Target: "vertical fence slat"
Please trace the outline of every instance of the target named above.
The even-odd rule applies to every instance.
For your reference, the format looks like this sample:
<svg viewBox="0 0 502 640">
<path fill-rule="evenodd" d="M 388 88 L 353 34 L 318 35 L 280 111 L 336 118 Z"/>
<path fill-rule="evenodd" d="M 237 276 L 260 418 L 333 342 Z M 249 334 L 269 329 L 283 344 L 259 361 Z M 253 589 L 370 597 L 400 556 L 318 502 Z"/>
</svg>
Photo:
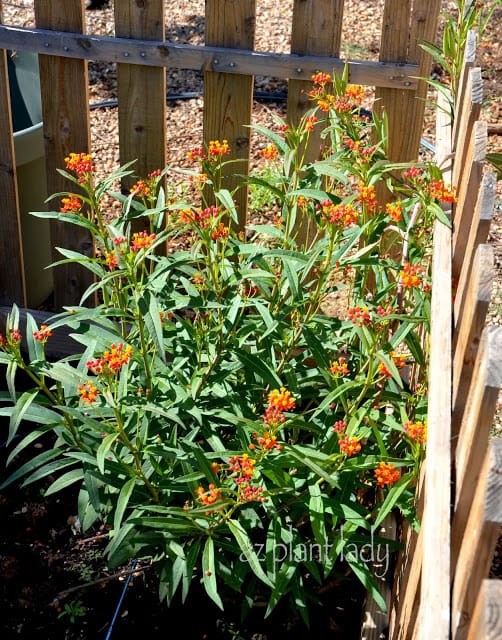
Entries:
<svg viewBox="0 0 502 640">
<path fill-rule="evenodd" d="M 135 160 L 134 170 L 136 174 L 145 177 L 149 172 L 164 167 L 166 162 L 166 74 L 164 68 L 149 67 L 119 63 L 117 69 L 119 118 L 119 151 L 121 164 Z M 165 37 L 164 16 L 164 3 L 157 0 L 144 0 L 140 3 L 133 0 L 123 0 L 114 4 L 115 30 L 117 37 L 164 41 Z M 123 188 L 131 187 L 131 179 L 124 180 Z"/>
<path fill-rule="evenodd" d="M 470 82 L 470 71 L 474 66 L 476 58 L 477 38 L 475 32 L 471 30 L 467 34 L 464 53 L 464 58 L 458 86 L 458 94 L 455 107 L 455 113 L 452 133 L 453 141 L 453 150 L 455 151 L 459 137 L 459 127 L 462 120 L 460 111 L 464 105 L 466 93 Z"/>
<path fill-rule="evenodd" d="M 87 61 L 78 59 L 63 58 L 47 55 L 40 55 L 39 60 L 47 175 L 47 190 L 49 194 L 71 189 L 72 185 L 55 170 L 64 167 L 64 158 L 71 152 L 90 152 Z M 63 3 L 58 0 L 35 0 L 34 6 L 37 27 L 41 28 L 82 33 L 84 24 L 84 8 L 81 0 L 67 0 Z M 54 269 L 54 300 L 56 308 L 77 304 L 83 292 L 92 281 L 92 276 L 88 270 L 75 265 L 60 265 Z M 51 220 L 51 241 L 54 259 L 62 258 L 54 247 L 63 247 L 91 256 L 92 246 L 89 234 L 82 228 Z M 50 206 L 57 207 L 59 203 L 55 202 Z"/>
<path fill-rule="evenodd" d="M 489 171 L 484 174 L 478 193 L 478 196 L 474 210 L 469 235 L 464 253 L 464 258 L 462 263 L 456 291 L 454 306 L 454 324 L 456 325 L 459 319 L 463 316 L 463 312 L 466 292 L 469 283 L 471 279 L 471 271 L 475 253 L 478 247 L 487 241 L 494 210 L 496 186 L 496 177 L 494 172 Z"/>
<path fill-rule="evenodd" d="M 417 63 L 419 67 L 418 77 L 428 77 L 430 73 L 430 57 L 420 46 L 421 41 L 434 41 L 436 33 L 441 0 L 402 0 L 398 2 L 386 0 L 384 10 L 380 49 L 380 62 L 402 62 Z M 389 125 L 389 158 L 394 161 L 407 161 L 416 160 L 423 128 L 423 122 L 427 84 L 425 80 L 419 80 L 417 91 L 408 91 L 397 89 L 377 88 L 375 108 L 383 108 L 387 114 Z"/>
<path fill-rule="evenodd" d="M 249 169 L 249 156 L 251 131 L 249 127 L 251 120 L 254 77 L 247 75 L 239 75 L 206 71 L 204 75 L 204 139 L 206 144 L 215 139 L 227 139 L 231 149 L 231 154 L 225 158 L 240 161 L 230 165 L 226 173 L 247 174 Z M 220 46 L 252 50 L 254 46 L 256 0 L 206 0 L 206 12 L 205 41 L 206 45 Z M 240 218 L 238 226 L 242 227 L 246 224 L 247 210 L 247 188 L 241 187 L 235 195 Z M 241 184 L 241 179 L 228 176 L 223 186 L 231 191 Z"/>
<path fill-rule="evenodd" d="M 477 121 L 473 127 L 462 163 L 463 170 L 462 175 L 458 177 L 458 200 L 454 212 L 453 255 L 452 275 L 454 279 L 458 279 L 465 256 L 465 252 L 472 222 L 474 210 L 483 173 L 483 166 L 486 154 L 487 138 L 487 122 Z"/>
<path fill-rule="evenodd" d="M 499 536 L 502 519 L 502 502 L 500 498 L 502 491 L 502 438 L 492 438 L 477 482 L 471 476 L 465 480 L 477 487 L 471 505 L 464 505 L 464 509 L 470 513 L 464 532 L 456 532 L 455 527 L 456 522 L 454 516 L 452 526 L 453 539 L 452 554 L 452 563 L 455 568 L 455 574 L 452 593 L 452 640 L 466 640 L 477 597 L 483 581 L 488 575 L 496 543 Z"/>
<path fill-rule="evenodd" d="M 14 302 L 21 306 L 26 305 L 26 294 L 24 278 L 23 257 L 21 234 L 21 227 L 15 165 L 10 95 L 7 62 L 7 54 L 6 50 L 0 50 L 0 92 L 5 108 L 0 110 L 0 192 L 2 196 L 2 204 L 0 212 L 2 232 L 0 238 L 0 303 L 4 304 Z M 2 21 L 2 4 L 0 0 L 0 24 Z"/>
<path fill-rule="evenodd" d="M 502 580 L 484 580 L 481 587 L 477 600 L 469 633 L 467 640 L 499 640 L 502 636 Z"/>
<path fill-rule="evenodd" d="M 458 184 L 460 175 L 464 173 L 464 166 L 466 162 L 466 157 L 471 140 L 471 133 L 480 116 L 483 97 L 483 82 L 481 74 L 481 68 L 476 68 L 470 69 L 467 80 L 463 102 L 458 105 L 456 136 L 453 140 L 453 146 L 455 150 L 455 169 L 453 175 L 453 184 Z"/>
<path fill-rule="evenodd" d="M 295 0 L 293 7 L 293 16 L 291 38 L 291 53 L 302 55 L 323 55 L 339 57 L 340 51 L 344 0 Z M 308 93 L 312 86 L 310 79 L 306 80 L 290 80 L 288 84 L 288 93 L 287 116 L 289 122 L 296 125 L 307 110 L 313 106 L 308 97 Z M 315 144 L 311 144 L 311 160 L 318 156 L 319 150 Z"/>
<path fill-rule="evenodd" d="M 455 328 L 453 336 L 453 367 L 452 412 L 452 438 L 457 437 L 464 412 L 469 388 L 471 383 L 479 342 L 484 325 L 491 296 L 493 273 L 493 248 L 490 244 L 479 245 L 475 255 L 470 279 L 467 288 L 463 313 Z"/>
<path fill-rule="evenodd" d="M 459 435 L 455 453 L 455 498 L 454 502 L 456 517 L 455 530 L 457 536 L 461 539 L 467 516 L 465 505 L 471 504 L 473 492 L 473 482 L 477 479 L 486 451 L 486 445 L 496 408 L 498 396 L 502 381 L 502 361 L 500 357 L 502 350 L 502 327 L 487 326 L 484 330 L 482 335 L 474 369 L 463 418 L 459 431 Z M 454 547 L 457 542 L 453 540 Z"/>
</svg>

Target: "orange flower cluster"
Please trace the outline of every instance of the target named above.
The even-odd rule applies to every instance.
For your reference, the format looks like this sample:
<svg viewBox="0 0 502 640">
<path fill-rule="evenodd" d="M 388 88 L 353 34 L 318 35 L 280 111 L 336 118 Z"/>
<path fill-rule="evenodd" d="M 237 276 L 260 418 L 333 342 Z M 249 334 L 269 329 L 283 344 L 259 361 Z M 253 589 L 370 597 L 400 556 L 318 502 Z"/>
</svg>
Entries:
<svg viewBox="0 0 502 640">
<path fill-rule="evenodd" d="M 356 306 L 348 309 L 348 316 L 350 321 L 354 324 L 360 327 L 364 326 L 368 326 L 371 322 L 371 315 L 367 307 Z"/>
<path fill-rule="evenodd" d="M 71 194 L 70 196 L 62 199 L 62 206 L 60 209 L 61 213 L 77 212 L 81 210 L 82 206 L 82 202 L 78 196 Z"/>
<path fill-rule="evenodd" d="M 230 153 L 230 148 L 226 139 L 221 142 L 218 140 L 213 140 L 209 142 L 209 147 L 208 152 L 210 156 L 216 157 L 220 157 L 226 155 Z"/>
<path fill-rule="evenodd" d="M 203 148 L 201 147 L 197 147 L 187 153 L 187 157 L 189 161 L 194 162 L 201 162 L 207 159 L 207 157 Z"/>
<path fill-rule="evenodd" d="M 359 183 L 359 193 L 356 200 L 366 205 L 367 208 L 370 213 L 375 211 L 378 205 L 376 198 L 376 191 L 374 185 L 366 185 L 363 183 Z"/>
<path fill-rule="evenodd" d="M 415 288 L 419 287 L 423 285 L 424 270 L 421 266 L 417 264 L 413 265 L 408 262 L 404 264 L 403 268 L 400 272 L 400 276 L 403 288 Z M 424 291 L 428 288 L 424 287 Z"/>
<path fill-rule="evenodd" d="M 396 354 L 393 350 L 390 355 L 394 363 L 398 369 L 406 367 L 406 354 Z M 378 366 L 378 370 L 379 374 L 383 376 L 388 378 L 392 377 L 392 374 L 387 367 L 383 362 L 379 362 Z"/>
<path fill-rule="evenodd" d="M 139 179 L 130 189 L 130 193 L 136 196 L 144 196 L 146 197 L 151 195 L 151 188 L 144 179 Z"/>
<path fill-rule="evenodd" d="M 141 249 L 145 249 L 151 246 L 156 237 L 156 233 L 149 234 L 145 231 L 141 231 L 141 232 L 133 234 L 132 242 L 131 247 L 131 251 L 136 252 Z"/>
<path fill-rule="evenodd" d="M 317 116 L 311 115 L 307 117 L 305 123 L 305 130 L 310 132 L 314 130 L 315 124 L 318 120 Z"/>
<path fill-rule="evenodd" d="M 348 457 L 355 455 L 361 451 L 361 445 L 357 438 L 345 435 L 343 438 L 338 441 L 340 452 L 345 454 Z"/>
<path fill-rule="evenodd" d="M 393 485 L 399 480 L 401 476 L 401 472 L 395 468 L 393 463 L 388 463 L 381 461 L 378 466 L 374 471 L 374 475 L 377 481 L 377 486 L 383 487 L 386 485 Z"/>
<path fill-rule="evenodd" d="M 411 421 L 404 424 L 404 429 L 407 434 L 411 440 L 416 441 L 421 444 L 425 444 L 427 437 L 427 420 L 423 421 Z"/>
<path fill-rule="evenodd" d="M 194 223 L 201 228 L 207 228 L 213 219 L 218 217 L 220 212 L 219 207 L 213 205 L 204 209 L 198 209 L 195 211 L 188 209 L 180 212 L 179 217 L 180 221 L 186 224 Z"/>
<path fill-rule="evenodd" d="M 195 492 L 198 498 L 202 504 L 210 506 L 214 505 L 221 497 L 221 489 L 217 488 L 213 483 L 209 483 L 208 490 L 206 490 L 201 486 L 198 487 Z"/>
<path fill-rule="evenodd" d="M 268 396 L 269 406 L 274 407 L 282 411 L 286 411 L 294 408 L 296 403 L 295 398 L 291 396 L 291 393 L 283 387 L 279 389 L 275 389 L 270 392 Z"/>
<path fill-rule="evenodd" d="M 217 241 L 215 240 L 228 238 L 229 234 L 229 227 L 225 226 L 222 222 L 220 222 L 217 228 L 212 231 L 211 236 L 212 240 Z"/>
<path fill-rule="evenodd" d="M 74 171 L 80 178 L 85 177 L 86 175 L 95 171 L 95 167 L 92 162 L 92 155 L 85 153 L 77 153 L 71 152 L 69 156 L 65 158 L 66 168 L 69 170 Z"/>
<path fill-rule="evenodd" d="M 43 324 L 38 331 L 34 331 L 33 334 L 34 339 L 42 343 L 45 343 L 50 336 L 52 336 L 52 332 L 48 327 L 47 325 Z"/>
<path fill-rule="evenodd" d="M 97 375 L 115 373 L 119 371 L 121 367 L 128 363 L 132 356 L 133 350 L 131 345 L 124 346 L 123 342 L 118 344 L 112 344 L 109 350 L 105 351 L 102 358 L 89 361 L 86 364 L 87 368 L 92 371 Z"/>
<path fill-rule="evenodd" d="M 349 369 L 347 365 L 345 357 L 339 357 L 338 360 L 331 361 L 330 370 L 331 375 L 335 376 L 335 377 L 347 375 L 349 373 Z"/>
<path fill-rule="evenodd" d="M 345 228 L 357 223 L 358 219 L 358 213 L 351 205 L 347 205 L 343 203 L 335 204 L 329 200 L 325 200 L 316 206 L 317 211 L 325 221 L 331 224 L 343 227 Z"/>
<path fill-rule="evenodd" d="M 345 144 L 354 154 L 358 156 L 361 162 L 366 163 L 370 161 L 371 157 L 376 151 L 376 146 L 364 147 L 361 141 L 355 141 L 351 139 L 348 139 Z"/>
<path fill-rule="evenodd" d="M 312 75 L 311 78 L 314 84 L 323 87 L 327 84 L 331 82 L 331 75 L 326 73 L 320 72 L 317 73 Z"/>
<path fill-rule="evenodd" d="M 269 144 L 260 151 L 260 154 L 262 158 L 269 160 L 273 160 L 278 158 L 279 154 L 277 147 L 273 144 Z"/>
<path fill-rule="evenodd" d="M 253 436 L 259 446 L 266 450 L 271 450 L 273 449 L 282 450 L 283 446 L 277 442 L 277 436 L 268 431 L 265 431 L 260 434 L 254 433 Z M 273 424 L 277 425 L 280 422 L 285 420 L 281 413 L 278 419 L 275 415 L 273 419 L 274 420 Z M 252 443 L 249 448 L 254 449 L 255 447 Z M 265 416 L 265 423 L 267 420 L 267 416 Z M 272 421 L 271 422 L 266 424 L 272 424 Z"/>
<path fill-rule="evenodd" d="M 401 201 L 391 202 L 386 204 L 386 214 L 394 221 L 399 223 L 402 219 L 402 212 L 403 210 Z"/>
<path fill-rule="evenodd" d="M 117 253 L 114 249 L 113 251 L 109 252 L 106 253 L 105 259 L 106 263 L 110 269 L 112 269 L 118 267 L 118 257 Z"/>
<path fill-rule="evenodd" d="M 444 180 L 432 180 L 428 188 L 430 194 L 432 198 L 440 202 L 449 203 L 453 204 L 457 201 L 455 188 L 450 185 L 445 183 Z"/>
<path fill-rule="evenodd" d="M 9 336 L 7 337 L 0 334 L 0 348 L 6 349 L 10 346 L 17 347 L 21 343 L 22 337 L 21 332 L 17 329 L 11 329 L 9 332 Z"/>
<path fill-rule="evenodd" d="M 96 401 L 98 394 L 98 389 L 90 380 L 83 385 L 78 385 L 78 389 L 81 395 L 81 400 L 90 404 L 94 403 Z"/>
<path fill-rule="evenodd" d="M 247 454 L 240 455 L 229 458 L 229 470 L 233 473 L 237 473 L 238 475 L 235 482 L 239 490 L 239 499 L 244 502 L 256 501 L 261 502 L 267 500 L 263 496 L 263 488 L 251 484 L 251 480 L 254 474 L 256 461 Z"/>
</svg>

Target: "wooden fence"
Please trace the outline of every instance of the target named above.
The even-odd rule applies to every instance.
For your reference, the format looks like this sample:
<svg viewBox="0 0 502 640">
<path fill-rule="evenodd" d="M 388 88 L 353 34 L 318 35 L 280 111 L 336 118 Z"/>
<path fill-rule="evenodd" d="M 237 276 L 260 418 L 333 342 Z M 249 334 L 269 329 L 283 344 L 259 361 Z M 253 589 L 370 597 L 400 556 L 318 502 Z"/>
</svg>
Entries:
<svg viewBox="0 0 502 640">
<path fill-rule="evenodd" d="M 177 142 L 166 140 L 166 67 L 196 69 L 204 72 L 204 137 L 206 141 L 217 138 L 229 140 L 234 158 L 243 160 L 242 168 L 247 166 L 249 155 L 249 125 L 252 121 L 253 75 L 262 75 L 288 79 L 288 118 L 295 123 L 307 107 L 304 91 L 315 71 L 341 72 L 344 64 L 340 56 L 344 0 L 294 0 L 291 30 L 291 55 L 253 51 L 255 16 L 260 0 L 206 0 L 205 47 L 165 42 L 164 3 L 158 0 L 114 0 L 115 38 L 85 35 L 84 0 L 34 0 L 36 29 L 2 25 L 0 4 L 0 185 L 3 198 L 0 255 L 0 303 L 8 304 L 14 301 L 24 307 L 25 293 L 22 249 L 6 65 L 7 49 L 40 53 L 40 73 L 48 194 L 65 190 L 64 181 L 55 169 L 64 166 L 64 158 L 72 151 L 89 152 L 91 135 L 88 99 L 87 60 L 117 62 L 120 162 L 137 159 L 137 173 L 143 175 L 165 165 L 169 155 L 169 145 Z M 431 61 L 420 46 L 421 40 L 435 40 L 440 0 L 385 0 L 379 61 L 350 61 L 350 82 L 376 87 L 378 102 L 387 112 L 390 126 L 390 158 L 397 161 L 414 160 L 417 155 L 422 128 L 426 82 L 416 80 L 429 74 Z M 54 290 L 56 307 L 77 303 L 89 277 L 86 271 L 63 266 L 54 271 Z M 84 234 L 54 221 L 51 225 L 51 245 L 89 252 L 89 238 Z M 246 193 L 242 189 L 238 196 L 243 218 L 246 211 Z"/>
<path fill-rule="evenodd" d="M 453 232 L 443 224 L 436 224 L 434 249 L 428 452 L 419 486 L 420 534 L 406 528 L 401 537 L 405 547 L 398 560 L 389 619 L 364 632 L 364 638 L 378 638 L 382 627 L 390 624 L 390 639 L 449 640 L 500 636 L 500 623 L 489 616 L 495 606 L 500 607 L 500 583 L 486 580 L 501 517 L 496 491 L 500 489 L 501 440 L 490 441 L 489 435 L 502 375 L 502 328 L 484 328 L 493 271 L 493 256 L 486 242 L 494 198 L 495 176 L 485 170 L 486 125 L 479 121 L 481 71 L 474 66 L 473 47 L 469 45 L 454 129 L 438 117 L 438 158 L 448 179 L 458 186 L 459 201 L 452 212 Z M 39 52 L 48 194 L 65 189 L 57 170 L 69 152 L 90 150 L 89 108 L 87 98 L 87 59 L 118 62 L 120 162 L 136 158 L 141 175 L 165 164 L 169 145 L 165 135 L 165 68 L 172 67 L 204 70 L 204 140 L 228 138 L 234 154 L 248 163 L 254 74 L 288 79 L 288 117 L 294 123 L 306 108 L 303 90 L 314 71 L 340 71 L 342 0 L 294 0 L 291 55 L 253 51 L 255 0 L 206 0 L 206 45 L 202 47 L 165 42 L 163 2 L 115 0 L 115 38 L 83 34 L 84 16 L 82 0 L 35 0 L 37 29 L 27 29 L 0 25 L 0 183 L 2 195 L 0 250 L 0 303 L 25 305 L 24 275 L 6 61 L 7 49 Z M 390 127 L 390 159 L 397 161 L 417 159 L 422 123 L 426 83 L 415 78 L 427 75 L 429 62 L 418 42 L 435 38 L 440 0 L 385 0 L 379 62 L 349 61 L 350 82 L 373 86 L 388 115 Z M 86 283 L 83 273 L 59 267 L 55 279 L 56 307 L 77 303 Z M 51 227 L 52 245 L 81 250 L 86 238 L 56 223 Z M 454 302 L 450 304 L 452 280 L 458 283 Z M 240 192 L 241 208 L 245 213 L 246 193 Z"/>
<path fill-rule="evenodd" d="M 404 548 L 399 557 L 391 603 L 389 639 L 394 640 L 417 639 L 460 640 L 502 637 L 501 581 L 487 579 L 502 523 L 502 439 L 490 435 L 502 381 L 502 327 L 485 326 L 494 273 L 493 248 L 486 243 L 494 204 L 496 177 L 485 165 L 487 124 L 479 120 L 482 100 L 481 70 L 474 66 L 475 48 L 470 33 L 453 128 L 443 110 L 438 110 L 437 133 L 437 155 L 446 179 L 458 186 L 458 200 L 451 212 L 453 229 L 439 223 L 434 230 L 432 324 L 431 329 L 427 457 L 422 472 L 417 502 L 422 524 L 418 534 L 408 527 L 402 537 Z M 452 300 L 452 283 L 457 283 Z"/>
</svg>

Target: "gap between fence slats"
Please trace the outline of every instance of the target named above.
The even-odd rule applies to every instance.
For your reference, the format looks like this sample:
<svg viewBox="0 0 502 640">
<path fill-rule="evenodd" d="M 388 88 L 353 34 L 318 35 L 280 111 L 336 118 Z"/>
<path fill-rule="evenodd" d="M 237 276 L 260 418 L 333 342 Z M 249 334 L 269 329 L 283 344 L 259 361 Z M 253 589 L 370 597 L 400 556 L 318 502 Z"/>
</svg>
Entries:
<svg viewBox="0 0 502 640">
<path fill-rule="evenodd" d="M 452 597 L 452 640 L 466 640 L 473 614 L 477 597 L 484 578 L 488 575 L 502 520 L 502 504 L 500 497 L 502 490 L 502 438 L 491 438 L 479 476 L 478 481 L 472 468 L 466 481 L 476 487 L 471 506 L 465 509 L 470 512 L 464 532 L 456 532 L 456 521 L 454 515 L 452 527 L 453 538 L 452 555 L 452 563 L 455 568 Z"/>
<path fill-rule="evenodd" d="M 86 61 L 44 55 L 39 57 L 40 77 L 46 161 L 48 169 L 47 174 L 47 189 L 50 194 L 66 191 L 69 187 L 67 180 L 53 169 L 65 167 L 64 159 L 71 152 L 90 152 L 90 135 L 88 105 L 88 78 Z M 63 4 L 57 0 L 35 0 L 34 6 L 37 26 L 45 28 L 57 28 L 63 31 L 82 32 L 84 23 L 84 9 L 81 0 L 66 0 Z M 85 268 L 72 264 L 64 264 L 54 270 L 54 302 L 57 307 L 78 303 L 82 293 L 92 281 L 92 273 Z M 75 227 L 56 220 L 51 220 L 51 243 L 54 261 L 62 258 L 55 247 L 62 247 L 88 255 L 92 255 L 92 244 L 90 236 L 86 230 L 81 227 Z M 60 204 L 56 200 L 50 207 L 58 209 Z"/>
</svg>

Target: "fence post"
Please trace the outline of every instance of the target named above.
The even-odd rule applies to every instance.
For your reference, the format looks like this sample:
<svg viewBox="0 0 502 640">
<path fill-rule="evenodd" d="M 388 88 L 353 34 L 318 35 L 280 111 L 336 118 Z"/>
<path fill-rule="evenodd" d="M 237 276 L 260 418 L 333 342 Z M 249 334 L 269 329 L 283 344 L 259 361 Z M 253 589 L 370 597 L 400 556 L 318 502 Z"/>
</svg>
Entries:
<svg viewBox="0 0 502 640">
<path fill-rule="evenodd" d="M 251 119 L 254 77 L 250 75 L 241 75 L 225 73 L 223 68 L 222 72 L 206 71 L 204 75 L 204 116 L 203 120 L 204 140 L 207 145 L 213 139 L 227 140 L 231 150 L 230 155 L 225 158 L 239 161 L 227 166 L 224 187 L 232 191 L 242 183 L 242 179 L 228 174 L 247 174 L 249 167 L 249 157 L 251 133 L 249 126 Z M 206 45 L 230 47 L 248 50 L 254 49 L 255 19 L 255 0 L 206 0 L 206 10 L 205 41 Z M 239 215 L 239 227 L 244 228 L 247 216 L 247 188 L 241 187 L 235 194 Z"/>
<path fill-rule="evenodd" d="M 7 64 L 7 51 L 3 50 L 0 53 L 0 95 L 4 100 L 5 108 L 0 110 L 0 192 L 2 196 L 1 225 L 2 231 L 0 243 L 0 304 L 10 304 L 14 302 L 21 306 L 26 305 L 26 292 L 25 288 L 19 207 L 15 164 L 9 82 Z M 0 24 L 2 21 L 2 4 L 0 0 Z"/>
<path fill-rule="evenodd" d="M 380 62 L 418 63 L 419 67 L 418 77 L 429 77 L 431 57 L 419 46 L 422 41 L 431 41 L 435 40 L 441 0 L 385 0 L 380 50 Z M 383 88 L 376 89 L 376 107 L 380 103 L 387 114 L 389 125 L 389 143 L 388 156 L 391 161 L 415 161 L 417 157 L 422 131 L 425 106 L 425 98 L 427 94 L 427 80 L 419 80 L 417 91 Z"/>
<path fill-rule="evenodd" d="M 165 168 L 166 160 L 166 74 L 164 68 L 150 67 L 124 63 L 117 64 L 119 124 L 119 151 L 121 164 L 134 160 L 138 161 L 133 167 L 135 174 L 144 178 L 153 170 Z M 117 37 L 165 41 L 164 3 L 157 0 L 144 0 L 140 2 L 133 0 L 121 0 L 114 3 L 115 31 Z M 134 178 L 123 179 L 123 188 L 127 191 L 132 185 Z M 140 222 L 141 230 L 145 225 Z"/>
<path fill-rule="evenodd" d="M 90 152 L 90 143 L 87 64 L 86 60 L 65 58 L 48 55 L 40 55 L 39 60 L 47 175 L 47 192 L 51 194 L 68 190 L 72 185 L 55 170 L 65 166 L 64 159 L 71 152 Z M 84 24 L 84 3 L 80 0 L 35 0 L 34 6 L 37 28 L 83 33 Z M 75 264 L 66 264 L 54 268 L 54 303 L 56 308 L 78 304 L 82 294 L 92 281 L 92 273 L 88 270 Z M 61 258 L 55 247 L 64 247 L 90 256 L 93 250 L 91 238 L 86 229 L 55 220 L 51 222 L 51 241 L 54 261 Z M 57 202 L 51 207 L 58 208 Z"/>
</svg>

